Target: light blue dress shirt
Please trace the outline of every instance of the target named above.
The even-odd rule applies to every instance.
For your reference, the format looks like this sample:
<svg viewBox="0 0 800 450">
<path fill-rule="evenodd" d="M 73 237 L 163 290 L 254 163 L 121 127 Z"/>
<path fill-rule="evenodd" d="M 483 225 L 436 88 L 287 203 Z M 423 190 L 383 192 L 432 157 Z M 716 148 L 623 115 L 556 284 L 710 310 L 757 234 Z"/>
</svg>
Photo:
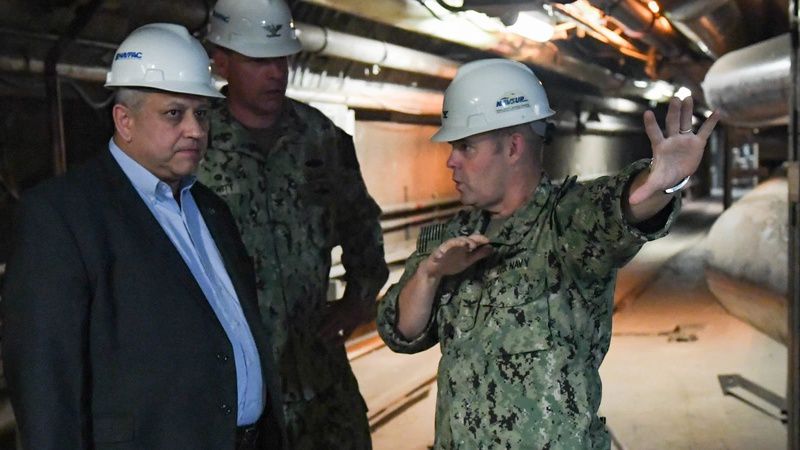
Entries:
<svg viewBox="0 0 800 450">
<path fill-rule="evenodd" d="M 190 192 L 195 180 L 194 176 L 185 178 L 180 185 L 180 203 L 176 202 L 170 187 L 122 151 L 112 139 L 109 144 L 111 153 L 184 260 L 218 318 L 232 345 L 237 375 L 238 409 L 237 425 L 249 425 L 258 420 L 264 408 L 265 396 L 260 360 L 254 340 L 245 318 L 238 298 L 217 247 Z"/>
</svg>

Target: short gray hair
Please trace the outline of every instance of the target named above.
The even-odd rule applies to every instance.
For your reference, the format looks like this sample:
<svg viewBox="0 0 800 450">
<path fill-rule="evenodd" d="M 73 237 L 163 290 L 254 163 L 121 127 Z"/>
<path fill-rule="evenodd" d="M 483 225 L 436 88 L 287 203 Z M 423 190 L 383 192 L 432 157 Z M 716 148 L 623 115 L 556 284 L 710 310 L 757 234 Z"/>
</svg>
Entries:
<svg viewBox="0 0 800 450">
<path fill-rule="evenodd" d="M 114 104 L 121 104 L 133 110 L 138 110 L 144 101 L 148 91 L 144 90 L 125 87 L 117 88 L 116 90 L 114 98 Z"/>
</svg>

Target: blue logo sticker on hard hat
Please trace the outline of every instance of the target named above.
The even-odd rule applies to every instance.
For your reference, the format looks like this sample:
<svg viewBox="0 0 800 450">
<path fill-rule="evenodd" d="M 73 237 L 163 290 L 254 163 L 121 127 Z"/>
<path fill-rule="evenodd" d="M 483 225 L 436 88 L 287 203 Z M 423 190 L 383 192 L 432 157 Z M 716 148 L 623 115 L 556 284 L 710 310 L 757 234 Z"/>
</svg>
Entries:
<svg viewBox="0 0 800 450">
<path fill-rule="evenodd" d="M 220 20 L 228 24 L 230 20 L 230 16 L 228 16 L 224 15 L 215 9 L 213 10 L 212 11 L 212 18 L 215 18 Z"/>
<path fill-rule="evenodd" d="M 500 113 L 503 112 L 511 111 L 523 108 L 529 108 L 530 106 L 528 98 L 521 94 L 517 94 L 513 92 L 508 92 L 496 101 L 496 112 Z"/>
<path fill-rule="evenodd" d="M 119 60 L 132 59 L 142 59 L 142 52 L 129 51 L 127 52 L 116 53 L 114 59 L 115 61 Z"/>
<path fill-rule="evenodd" d="M 281 24 L 267 24 L 269 25 L 264 25 L 263 28 L 268 32 L 267 37 L 270 38 L 275 37 L 279 37 L 280 35 L 279 31 L 281 30 L 282 26 Z"/>
</svg>

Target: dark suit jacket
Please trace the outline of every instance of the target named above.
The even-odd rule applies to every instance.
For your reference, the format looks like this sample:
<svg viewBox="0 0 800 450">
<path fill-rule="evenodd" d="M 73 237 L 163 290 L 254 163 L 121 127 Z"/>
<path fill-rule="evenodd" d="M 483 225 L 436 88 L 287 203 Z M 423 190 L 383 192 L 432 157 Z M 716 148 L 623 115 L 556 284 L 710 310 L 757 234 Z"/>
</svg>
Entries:
<svg viewBox="0 0 800 450">
<path fill-rule="evenodd" d="M 2 305 L 4 317 L 3 356 L 13 405 L 25 450 L 114 449 L 174 450 L 179 449 L 234 449 L 237 410 L 237 382 L 232 347 L 217 317 L 180 255 L 109 152 L 104 150 L 98 158 L 60 178 L 53 179 L 26 193 L 19 206 L 12 255 L 8 263 Z M 253 268 L 228 209 L 219 198 L 198 182 L 191 191 L 220 252 L 261 355 L 268 398 L 264 414 L 271 425 L 283 423 L 277 383 L 258 312 Z M 272 438 L 280 431 L 272 426 Z"/>
</svg>

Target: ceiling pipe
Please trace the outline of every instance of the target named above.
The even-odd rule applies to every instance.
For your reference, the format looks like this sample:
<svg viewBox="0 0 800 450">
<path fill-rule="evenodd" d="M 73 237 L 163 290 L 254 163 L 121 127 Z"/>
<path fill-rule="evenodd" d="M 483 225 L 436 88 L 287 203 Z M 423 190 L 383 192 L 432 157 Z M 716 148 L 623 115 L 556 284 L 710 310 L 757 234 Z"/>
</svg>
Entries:
<svg viewBox="0 0 800 450">
<path fill-rule="evenodd" d="M 605 68 L 562 53 L 552 44 L 531 42 L 511 33 L 494 33 L 485 31 L 466 21 L 458 20 L 445 23 L 433 18 L 428 11 L 417 3 L 397 4 L 402 2 L 380 2 L 376 0 L 371 8 L 364 8 L 363 3 L 355 0 L 309 0 L 314 3 L 360 16 L 381 23 L 428 35 L 536 65 L 572 79 L 606 90 L 621 89 L 625 84 L 625 78 Z M 459 65 L 456 61 L 412 49 L 336 31 L 305 23 L 297 23 L 298 30 L 305 51 L 372 64 L 376 64 L 391 68 L 448 79 L 452 78 Z M 183 16 L 174 8 L 160 15 L 173 17 L 174 22 L 197 26 L 197 14 L 186 12 Z M 121 23 L 109 24 L 110 20 L 105 23 L 109 29 L 128 29 Z M 103 38 L 102 33 L 90 33 L 111 43 L 116 40 L 110 36 Z M 50 38 L 48 34 L 41 34 L 43 39 Z M 90 41 L 83 44 L 92 45 Z"/>
<path fill-rule="evenodd" d="M 615 73 L 603 67 L 561 53 L 556 46 L 548 43 L 536 43 L 511 33 L 487 31 L 465 20 L 461 20 L 452 15 L 439 18 L 432 16 L 431 12 L 417 2 L 409 1 L 401 1 L 373 0 L 367 9 L 361 0 L 306 0 L 304 1 L 390 26 L 433 37 L 534 65 L 572 79 L 609 91 L 621 88 L 625 82 L 624 76 Z"/>
<path fill-rule="evenodd" d="M 787 33 L 744 48 L 727 53 L 716 61 L 709 70 L 702 85 L 706 99 L 710 107 L 719 111 L 725 124 L 752 128 L 776 125 L 784 125 L 788 123 L 788 100 L 791 90 L 790 67 L 790 37 Z"/>
<path fill-rule="evenodd" d="M 290 73 L 287 95 L 296 100 L 303 102 L 316 102 L 342 104 L 350 108 L 392 111 L 413 115 L 440 116 L 443 102 L 443 93 L 437 90 L 408 87 L 392 83 L 378 83 L 370 81 L 343 77 L 335 77 L 306 70 L 294 70 Z"/>
<path fill-rule="evenodd" d="M 662 19 L 650 10 L 648 6 L 638 0 L 592 0 L 591 2 L 601 9 L 622 27 L 626 35 L 640 40 L 655 48 L 661 54 L 668 58 L 673 58 L 679 56 L 681 52 L 680 48 L 676 45 L 678 35 L 668 21 Z"/>
<path fill-rule="evenodd" d="M 105 82 L 108 68 L 83 66 L 63 63 L 56 63 L 55 70 L 58 76 L 84 81 L 95 82 Z M 34 75 L 42 75 L 45 71 L 45 62 L 41 60 L 16 57 L 4 56 L 0 55 L 0 72 L 22 73 Z"/>
<path fill-rule="evenodd" d="M 732 0 L 708 0 L 704 1 L 686 0 L 662 0 L 662 8 L 665 14 L 673 23 L 677 29 L 691 40 L 697 43 L 701 50 L 715 60 L 727 52 L 743 47 L 747 41 L 744 30 L 744 21 L 742 13 L 737 3 Z"/>
<path fill-rule="evenodd" d="M 351 108 L 383 110 L 401 112 L 406 114 L 440 116 L 443 94 L 439 91 L 410 87 L 389 83 L 379 83 L 355 79 L 332 77 L 306 71 L 290 70 L 290 83 L 286 95 L 299 101 L 308 102 L 318 102 L 344 104 Z M 102 83 L 106 78 L 107 68 L 81 66 L 59 63 L 55 68 L 58 76 L 83 81 Z M 44 73 L 45 65 L 43 61 L 14 57 L 0 56 L 0 72 L 20 73 L 39 75 Z"/>
<path fill-rule="evenodd" d="M 431 54 L 381 41 L 360 37 L 305 23 L 297 23 L 298 36 L 302 44 L 304 51 L 386 67 L 448 79 L 453 79 L 460 64 L 456 61 Z"/>
</svg>

